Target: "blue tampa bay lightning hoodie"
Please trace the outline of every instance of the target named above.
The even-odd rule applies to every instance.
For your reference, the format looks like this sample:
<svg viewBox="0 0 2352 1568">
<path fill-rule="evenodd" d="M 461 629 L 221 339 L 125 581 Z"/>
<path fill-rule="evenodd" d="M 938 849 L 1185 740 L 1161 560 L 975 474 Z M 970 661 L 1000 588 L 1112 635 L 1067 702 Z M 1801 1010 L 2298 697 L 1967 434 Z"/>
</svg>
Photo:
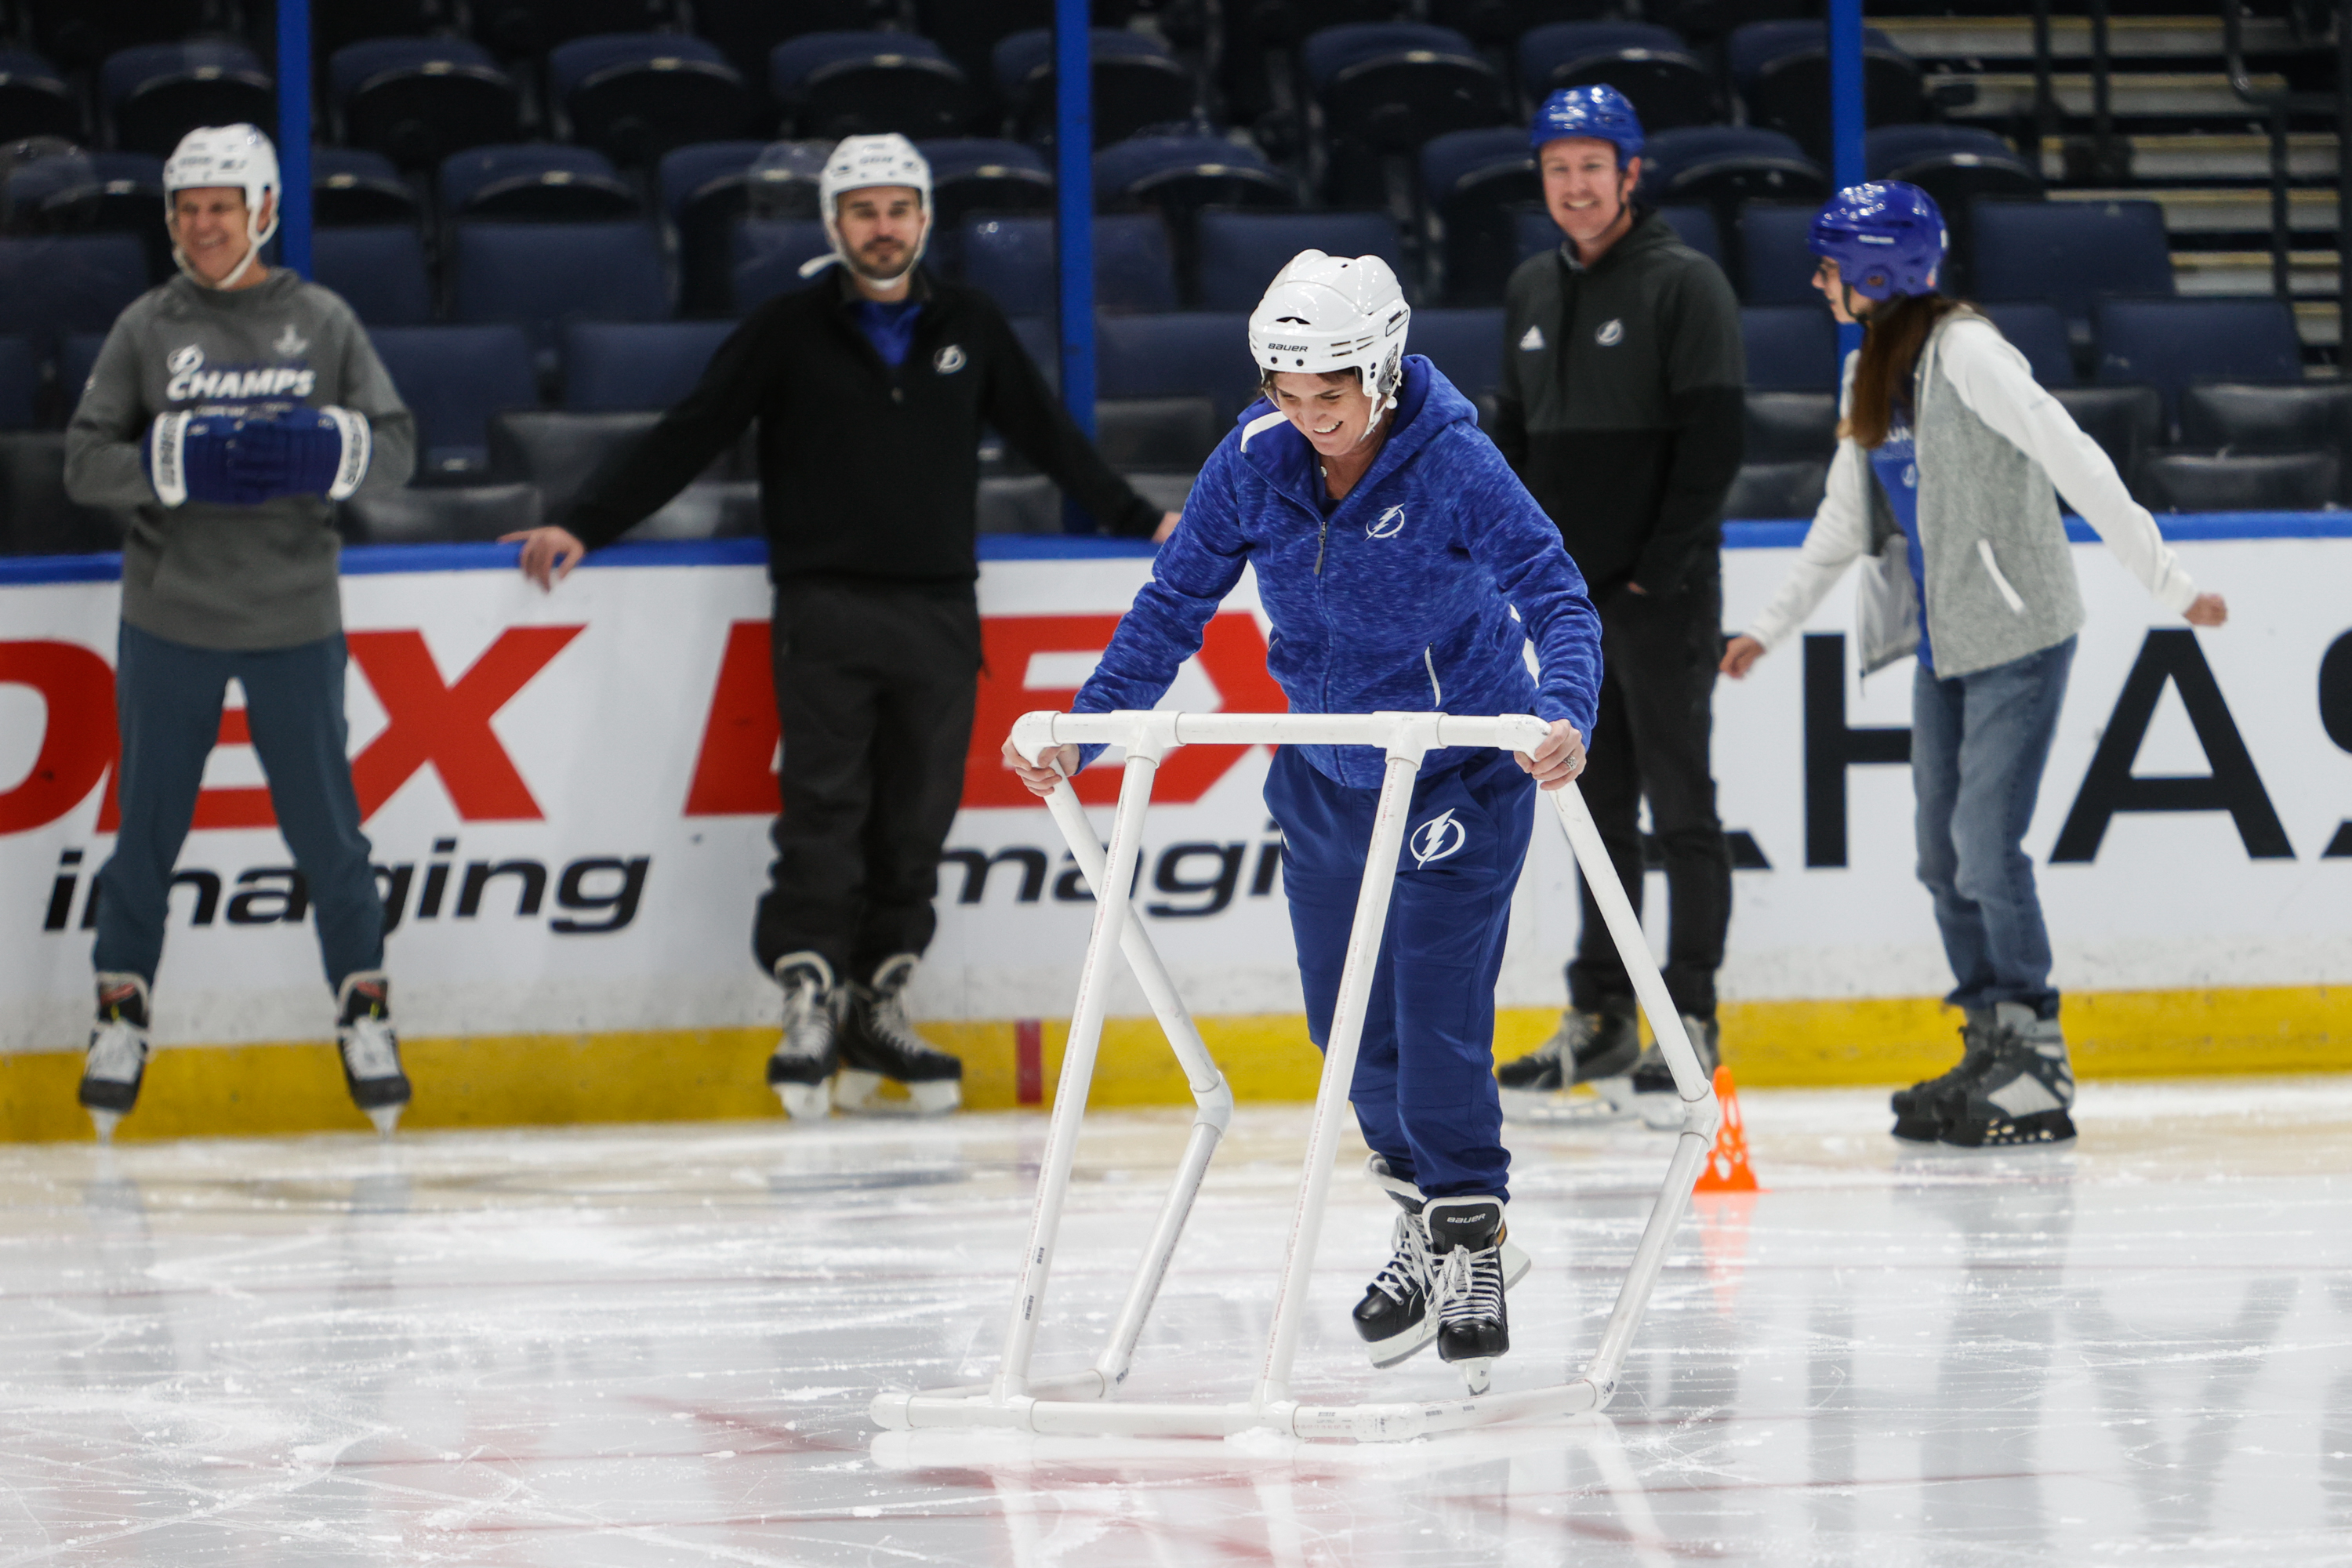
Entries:
<svg viewBox="0 0 2352 1568">
<path fill-rule="evenodd" d="M 1201 642 L 1204 626 L 1247 566 L 1255 567 L 1261 603 L 1272 625 L 1267 665 L 1297 714 L 1435 710 L 1470 716 L 1529 712 L 1591 735 L 1601 669 L 1599 619 L 1558 530 L 1475 424 L 1475 409 L 1423 355 L 1407 356 L 1394 425 L 1366 476 L 1326 515 L 1318 458 L 1309 443 L 1264 398 L 1252 405 L 1206 463 L 1176 529 L 1073 708 L 1081 713 L 1152 708 Z M 1305 747 L 1312 766 L 1341 784 L 1375 789 L 1382 782 L 1383 753 L 1372 747 Z M 1471 753 L 1458 747 L 1428 753 L 1423 774 L 1465 763 Z M 1533 638 L 1541 679 L 1529 675 L 1522 650 Z"/>
</svg>

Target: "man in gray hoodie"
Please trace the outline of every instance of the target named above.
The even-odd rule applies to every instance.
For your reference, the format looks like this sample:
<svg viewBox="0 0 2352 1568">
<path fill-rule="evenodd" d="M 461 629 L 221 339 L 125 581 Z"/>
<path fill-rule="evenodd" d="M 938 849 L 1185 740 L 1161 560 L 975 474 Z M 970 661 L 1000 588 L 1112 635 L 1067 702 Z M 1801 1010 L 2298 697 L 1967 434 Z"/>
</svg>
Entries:
<svg viewBox="0 0 2352 1568">
<path fill-rule="evenodd" d="M 273 806 L 314 909 L 348 1086 L 354 1100 L 388 1134 L 410 1095 L 389 1017 L 381 906 L 346 752 L 345 666 L 332 503 L 356 492 L 401 487 L 414 466 L 414 423 L 353 313 L 337 295 L 259 258 L 275 225 L 279 184 L 275 149 L 253 126 L 192 131 L 164 168 L 167 220 L 181 276 L 135 300 L 109 333 L 68 430 L 67 490 L 77 502 L 136 510 L 124 551 L 117 685 L 121 829 L 98 880 L 97 1016 L 79 1096 L 104 1139 L 135 1103 L 148 1055 L 149 998 L 161 954 L 172 871 L 189 827 L 232 678 L 244 689 L 251 742 L 268 777 Z"/>
</svg>

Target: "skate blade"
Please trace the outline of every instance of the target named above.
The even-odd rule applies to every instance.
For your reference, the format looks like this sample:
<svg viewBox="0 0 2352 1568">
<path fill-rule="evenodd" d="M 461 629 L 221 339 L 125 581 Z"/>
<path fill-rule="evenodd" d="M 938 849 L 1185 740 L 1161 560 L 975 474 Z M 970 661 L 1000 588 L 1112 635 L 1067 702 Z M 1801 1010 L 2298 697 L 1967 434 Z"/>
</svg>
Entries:
<svg viewBox="0 0 2352 1568">
<path fill-rule="evenodd" d="M 831 1084 L 825 1080 L 814 1084 L 783 1083 L 773 1085 L 787 1118 L 793 1121 L 822 1121 L 827 1117 L 831 1109 Z"/>
<path fill-rule="evenodd" d="M 1572 1090 L 1552 1091 L 1517 1090 L 1506 1089 L 1499 1091 L 1502 1115 L 1505 1121 L 1534 1125 L 1599 1126 L 1623 1121 L 1631 1115 L 1630 1108 L 1617 1104 L 1599 1093 L 1579 1094 Z"/>
<path fill-rule="evenodd" d="M 1478 1357 L 1453 1363 L 1462 1375 L 1467 1394 L 1475 1396 L 1486 1394 L 1491 1388 L 1494 1363 L 1494 1357 Z"/>
<path fill-rule="evenodd" d="M 1637 1100 L 1634 1110 L 1644 1127 L 1654 1131 L 1667 1131 L 1678 1130 L 1683 1123 L 1686 1110 L 1685 1102 L 1675 1093 L 1644 1094 Z"/>
<path fill-rule="evenodd" d="M 116 1128 L 121 1119 L 121 1113 L 100 1109 L 85 1107 L 93 1123 L 97 1141 L 103 1145 L 110 1143 Z"/>
<path fill-rule="evenodd" d="M 387 1140 L 393 1136 L 404 1109 L 403 1105 L 394 1104 L 369 1109 L 366 1113 L 381 1137 Z"/>
<path fill-rule="evenodd" d="M 904 1100 L 883 1098 L 883 1085 L 894 1081 L 869 1070 L 844 1068 L 835 1080 L 834 1106 L 845 1114 L 880 1117 L 926 1117 L 948 1114 L 961 1107 L 961 1079 L 944 1079 L 899 1085 L 907 1094 Z"/>
</svg>

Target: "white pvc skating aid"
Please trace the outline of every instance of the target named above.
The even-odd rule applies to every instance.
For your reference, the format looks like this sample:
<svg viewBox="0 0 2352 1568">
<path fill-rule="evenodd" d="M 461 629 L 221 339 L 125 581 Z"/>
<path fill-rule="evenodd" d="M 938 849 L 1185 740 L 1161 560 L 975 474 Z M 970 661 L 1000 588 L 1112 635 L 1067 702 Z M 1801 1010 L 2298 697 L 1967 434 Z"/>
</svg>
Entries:
<svg viewBox="0 0 2352 1568">
<path fill-rule="evenodd" d="M 1048 798 L 1051 813 L 1097 900 L 998 1373 L 991 1383 L 922 1393 L 884 1393 L 872 1400 L 871 1417 L 884 1428 L 1009 1428 L 1049 1434 L 1218 1436 L 1265 1428 L 1305 1437 L 1399 1442 L 1432 1433 L 1597 1410 L 1606 1406 L 1717 1130 L 1719 1109 L 1592 822 L 1573 784 L 1550 795 L 1674 1077 L 1684 1114 L 1676 1148 L 1606 1327 L 1584 1374 L 1571 1383 L 1430 1402 L 1316 1405 L 1294 1398 L 1289 1385 L 1319 1232 L 1416 775 L 1428 751 L 1451 746 L 1532 751 L 1547 737 L 1547 724 L 1532 716 L 1467 717 L 1402 712 L 1356 716 L 1121 711 L 1089 715 L 1031 712 L 1013 726 L 1013 746 L 1032 763 L 1064 743 L 1124 746 L 1125 771 L 1107 855 L 1066 781 Z M 1265 1351 L 1251 1396 L 1235 1404 L 1114 1402 L 1210 1160 L 1230 1118 L 1234 1100 L 1131 906 L 1141 833 L 1156 769 L 1176 745 L 1202 744 L 1372 745 L 1385 751 L 1385 773 L 1315 1107 L 1302 1178 Z M 1087 1372 L 1033 1382 L 1030 1364 L 1105 1016 L 1114 951 L 1125 957 L 1184 1068 L 1198 1107 L 1191 1138 L 1108 1343 Z"/>
</svg>

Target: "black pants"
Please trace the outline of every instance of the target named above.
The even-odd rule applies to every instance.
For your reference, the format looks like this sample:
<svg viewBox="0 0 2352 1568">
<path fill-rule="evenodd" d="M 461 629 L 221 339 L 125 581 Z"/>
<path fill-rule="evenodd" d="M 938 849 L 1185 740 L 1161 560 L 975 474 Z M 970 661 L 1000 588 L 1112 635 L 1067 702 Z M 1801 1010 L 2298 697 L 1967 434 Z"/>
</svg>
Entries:
<svg viewBox="0 0 2352 1568">
<path fill-rule="evenodd" d="M 782 731 L 781 814 L 771 832 L 777 854 L 757 915 L 753 949 L 764 971 L 791 952 L 816 951 L 845 979 L 868 980 L 880 962 L 898 953 L 922 953 L 934 935 L 938 858 L 961 800 L 981 656 L 979 609 L 969 589 L 950 596 L 917 589 L 798 581 L 777 587 L 772 631 L 774 684 Z"/>
<path fill-rule="evenodd" d="M 1671 919 L 1664 981 L 1679 1013 L 1711 1019 L 1716 1012 L 1715 975 L 1723 959 L 1731 900 L 1730 859 L 1717 810 L 1710 764 L 1711 702 L 1722 643 L 1720 570 L 1701 567 L 1680 594 L 1653 598 L 1619 587 L 1601 603 L 1604 678 L 1581 790 L 1633 908 L 1642 909 L 1644 874 L 1638 807 L 1646 795 L 1667 881 Z M 1583 895 L 1579 954 L 1567 969 L 1571 1005 L 1581 1009 L 1631 1005 L 1632 983 L 1589 889 Z"/>
</svg>

